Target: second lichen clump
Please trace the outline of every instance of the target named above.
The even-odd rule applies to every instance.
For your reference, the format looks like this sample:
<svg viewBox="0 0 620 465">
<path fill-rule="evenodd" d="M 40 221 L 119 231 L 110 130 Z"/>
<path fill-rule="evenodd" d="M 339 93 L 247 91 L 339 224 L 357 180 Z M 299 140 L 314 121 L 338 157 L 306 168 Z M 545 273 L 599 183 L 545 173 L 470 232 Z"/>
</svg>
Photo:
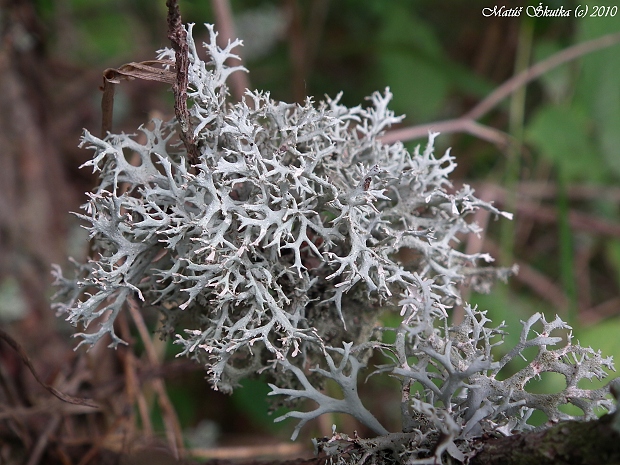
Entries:
<svg viewBox="0 0 620 465">
<path fill-rule="evenodd" d="M 469 185 L 455 190 L 447 178 L 456 165 L 449 153 L 436 158 L 432 133 L 425 149 L 409 153 L 402 144 L 384 145 L 378 137 L 400 119 L 387 109 L 391 92 L 373 94 L 367 107 L 346 108 L 336 98 L 315 104 L 310 98 L 302 105 L 273 101 L 268 93 L 248 91 L 243 102 L 229 104 L 226 77 L 237 69 L 224 64 L 236 42 L 220 50 L 210 25 L 206 63 L 200 57 L 188 29 L 190 67 L 188 95 L 200 162 L 189 167 L 176 122 L 154 122 L 138 136 L 109 134 L 104 140 L 85 132 L 82 145 L 95 151 L 93 159 L 85 164 L 98 173 L 100 182 L 80 216 L 86 223 L 98 257 L 79 267 L 76 279 L 66 279 L 56 270 L 59 291 L 55 308 L 73 323 L 87 326 L 107 312 L 110 316 L 95 332 L 77 334 L 89 346 L 108 334 L 114 346 L 122 342 L 114 332 L 113 321 L 131 298 L 163 314 L 163 334 L 174 334 L 184 353 L 204 365 L 215 388 L 230 392 L 242 378 L 267 371 L 274 382 L 271 393 L 316 400 L 317 411 L 288 413 L 304 422 L 325 412 L 340 411 L 351 414 L 381 435 L 388 434 L 357 398 L 357 375 L 372 350 L 381 350 L 393 362 L 377 368 L 402 380 L 403 431 L 420 433 L 419 443 L 437 441 L 437 432 L 444 432 L 444 449 L 458 456 L 453 440 L 492 430 L 511 431 L 525 428 L 529 410 L 535 407 L 558 419 L 566 417 L 556 406 L 571 401 L 591 417 L 593 405 L 607 405 L 606 390 L 584 391 L 576 387 L 578 379 L 604 376 L 603 367 L 612 363 L 590 350 L 573 346 L 553 351 L 545 348 L 560 341 L 547 333 L 564 325 L 560 322 L 546 323 L 539 337 L 528 339 L 529 329 L 540 317 L 526 323 L 520 345 L 499 362 L 492 359 L 492 336 L 501 336 L 502 330 L 487 328 L 485 314 L 466 307 L 466 322 L 450 329 L 447 310 L 460 302 L 459 285 L 468 284 L 486 287 L 493 276 L 505 276 L 508 272 L 481 267 L 479 261 L 490 262 L 488 254 L 467 255 L 458 249 L 459 239 L 480 229 L 465 218 L 480 208 L 511 217 L 476 198 Z M 554 399 L 526 394 L 524 387 L 528 379 L 544 371 L 557 371 L 567 376 L 567 389 Z M 531 345 L 541 349 L 530 370 L 500 383 L 494 376 L 512 358 Z M 344 399 L 332 399 L 315 389 L 313 384 L 330 377 L 344 389 Z M 403 319 L 398 329 L 374 328 L 381 311 L 397 311 Z M 403 265 L 395 257 L 404 248 L 417 258 Z M 382 343 L 382 333 L 396 332 L 395 344 Z M 174 51 L 163 50 L 159 58 L 174 59 Z"/>
</svg>

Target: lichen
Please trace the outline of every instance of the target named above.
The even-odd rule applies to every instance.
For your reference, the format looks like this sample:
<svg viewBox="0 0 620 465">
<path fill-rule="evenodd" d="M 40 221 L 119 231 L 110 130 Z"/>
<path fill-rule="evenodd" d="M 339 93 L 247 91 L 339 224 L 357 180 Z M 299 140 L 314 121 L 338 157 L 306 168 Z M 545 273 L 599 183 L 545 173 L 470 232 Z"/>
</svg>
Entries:
<svg viewBox="0 0 620 465">
<path fill-rule="evenodd" d="M 213 388 L 229 392 L 244 378 L 266 372 L 272 382 L 272 396 L 315 400 L 317 409 L 305 412 L 292 410 L 278 419 L 299 418 L 293 437 L 307 421 L 327 412 L 344 412 L 353 416 L 380 435 L 373 444 L 339 435 L 337 440 L 316 442 L 324 452 L 336 453 L 354 442 L 362 457 L 385 453 L 404 462 L 441 460 L 446 453 L 460 459 L 467 453 L 468 439 L 489 432 L 510 433 L 530 428 L 527 422 L 532 409 L 542 410 L 552 422 L 572 417 L 558 408 L 568 402 L 582 409 L 585 418 L 592 418 L 596 407 L 612 408 L 607 389 L 586 390 L 576 387 L 579 379 L 603 378 L 612 361 L 569 340 L 555 349 L 561 338 L 550 333 L 569 327 L 559 319 L 548 322 L 538 313 L 525 322 L 519 343 L 500 360 L 493 359 L 493 348 L 502 342 L 504 326 L 490 327 L 486 314 L 462 302 L 459 287 L 473 281 L 484 287 L 512 272 L 483 265 L 493 260 L 486 254 L 466 254 L 459 250 L 459 239 L 481 229 L 467 218 L 481 208 L 508 219 L 512 216 L 477 198 L 469 185 L 456 190 L 448 178 L 456 165 L 449 151 L 435 156 L 436 133 L 430 133 L 427 147 L 408 152 L 402 143 L 382 144 L 380 137 L 388 127 L 403 120 L 387 108 L 392 96 L 389 90 L 371 95 L 368 106 L 344 107 L 339 96 L 316 103 L 309 97 L 302 105 L 274 101 L 268 92 L 247 91 L 243 102 L 229 103 L 226 77 L 243 68 L 225 65 L 238 41 L 221 50 L 212 26 L 206 48 L 210 61 L 203 60 L 192 38 L 192 25 L 188 26 L 189 64 L 188 100 L 200 162 L 190 167 L 176 121 L 154 121 L 137 135 L 109 134 L 101 139 L 85 131 L 81 144 L 95 153 L 87 164 L 100 178 L 81 214 L 97 257 L 76 266 L 76 278 L 67 278 L 55 267 L 58 291 L 54 308 L 76 326 L 100 322 L 97 330 L 75 334 L 89 347 L 109 335 L 112 348 L 124 342 L 114 331 L 114 320 L 132 297 L 163 316 L 162 335 L 172 334 L 184 354 L 204 365 Z M 388 358 L 374 373 L 396 377 L 402 384 L 403 433 L 389 433 L 365 407 L 357 392 L 358 375 L 374 350 Z M 527 393 L 527 381 L 549 370 L 566 376 L 566 389 L 553 395 Z M 499 371 L 528 347 L 538 347 L 538 354 L 527 367 L 500 381 Z M 402 321 L 397 328 L 379 328 L 376 323 L 384 310 L 398 313 Z M 333 399 L 318 389 L 324 379 L 332 379 L 343 390 L 343 398 Z M 458 304 L 465 308 L 465 321 L 451 328 L 448 310 Z M 416 260 L 406 265 L 397 260 L 398 251 L 414 252 Z M 165 48 L 158 58 L 174 59 L 174 51 Z M 540 334 L 530 337 L 534 324 L 543 324 Z M 386 333 L 394 333 L 394 344 L 383 343 Z"/>
</svg>

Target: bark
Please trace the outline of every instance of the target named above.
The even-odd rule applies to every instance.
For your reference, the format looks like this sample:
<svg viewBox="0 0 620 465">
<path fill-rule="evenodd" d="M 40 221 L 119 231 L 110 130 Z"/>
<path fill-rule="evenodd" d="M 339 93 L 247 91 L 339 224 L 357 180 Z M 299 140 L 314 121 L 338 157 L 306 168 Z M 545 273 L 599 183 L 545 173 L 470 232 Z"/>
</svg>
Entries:
<svg viewBox="0 0 620 465">
<path fill-rule="evenodd" d="M 481 449 L 470 462 L 471 465 L 531 465 L 603 465 L 620 464 L 620 433 L 611 427 L 613 415 L 606 415 L 599 420 L 584 422 L 564 422 L 543 431 L 526 433 L 497 439 L 487 439 L 479 443 Z"/>
<path fill-rule="evenodd" d="M 542 431 L 524 433 L 508 437 L 497 438 L 489 437 L 481 439 L 475 444 L 478 451 L 467 464 L 472 465 L 620 465 L 620 433 L 612 427 L 613 415 L 607 415 L 598 420 L 586 422 L 564 422 Z M 204 465 L 325 465 L 331 463 L 346 463 L 347 457 L 341 457 L 345 460 L 340 462 L 337 457 L 317 457 L 292 460 L 271 460 L 259 459 L 240 462 L 229 460 L 216 459 L 200 462 Z M 120 462 L 125 465 L 132 465 L 140 463 L 153 463 L 148 457 L 154 452 L 150 450 L 144 450 L 134 455 L 121 455 L 108 452 L 103 455 L 99 463 L 103 465 Z M 196 463 L 185 460 L 178 461 L 169 456 L 163 457 L 160 450 L 158 454 L 161 465 L 174 465 Z M 366 463 L 376 463 L 369 458 Z"/>
</svg>

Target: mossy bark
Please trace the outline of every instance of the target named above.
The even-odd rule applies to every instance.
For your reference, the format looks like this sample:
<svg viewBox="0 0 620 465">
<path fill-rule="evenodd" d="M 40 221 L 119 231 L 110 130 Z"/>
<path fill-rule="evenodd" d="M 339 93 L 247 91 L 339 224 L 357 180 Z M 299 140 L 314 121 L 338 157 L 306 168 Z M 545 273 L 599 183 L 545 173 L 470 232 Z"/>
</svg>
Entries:
<svg viewBox="0 0 620 465">
<path fill-rule="evenodd" d="M 586 422 L 564 422 L 543 431 L 527 433 L 496 439 L 480 440 L 480 450 L 470 462 L 471 465 L 575 465 L 607 465 L 620 464 L 620 434 L 611 427 L 612 415 L 607 415 L 598 420 Z"/>
<path fill-rule="evenodd" d="M 612 426 L 612 415 L 607 415 L 598 420 L 586 422 L 564 422 L 543 431 L 524 433 L 508 437 L 480 439 L 476 444 L 478 452 L 467 464 L 472 465 L 620 465 L 620 435 Z M 135 465 L 144 463 L 168 465 L 186 465 L 199 463 L 184 460 L 178 461 L 158 451 L 156 461 L 149 456 L 153 451 L 146 450 L 134 456 L 122 455 L 108 451 L 102 454 L 98 463 L 102 465 L 110 464 Z M 216 459 L 199 462 L 205 465 L 324 465 L 338 462 L 334 457 L 314 457 L 316 458 L 279 461 L 260 459 L 239 462 L 237 461 Z"/>
</svg>

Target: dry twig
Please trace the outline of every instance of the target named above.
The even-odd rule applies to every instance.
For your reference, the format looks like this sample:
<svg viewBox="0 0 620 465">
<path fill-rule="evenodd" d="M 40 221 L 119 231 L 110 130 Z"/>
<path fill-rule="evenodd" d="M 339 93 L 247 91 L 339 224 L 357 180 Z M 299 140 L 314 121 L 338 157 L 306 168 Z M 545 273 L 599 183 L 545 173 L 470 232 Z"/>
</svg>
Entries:
<svg viewBox="0 0 620 465">
<path fill-rule="evenodd" d="M 184 456 L 184 449 L 182 432 L 180 424 L 173 405 L 167 393 L 164 382 L 160 377 L 153 380 L 153 388 L 157 394 L 163 418 L 166 428 L 166 435 L 170 446 L 175 455 Z M 138 302 L 131 296 L 128 300 L 129 310 L 145 347 L 145 351 L 149 362 L 153 367 L 161 365 L 149 334 L 149 331 L 142 317 Z"/>
<path fill-rule="evenodd" d="M 510 136 L 495 129 L 480 124 L 476 121 L 493 109 L 504 99 L 528 83 L 554 68 L 563 64 L 569 62 L 589 53 L 609 47 L 620 43 L 620 33 L 613 33 L 565 49 L 517 74 L 506 81 L 464 115 L 455 119 L 398 129 L 387 132 L 382 138 L 383 142 L 388 144 L 398 141 L 405 141 L 423 137 L 427 137 L 429 130 L 438 131 L 444 133 L 463 132 L 471 134 L 482 139 L 503 147 L 510 143 Z"/>
<path fill-rule="evenodd" d="M 112 130 L 113 112 L 115 85 L 122 80 L 142 79 L 174 84 L 175 80 L 175 74 L 167 69 L 158 67 L 153 65 L 161 65 L 165 67 L 174 66 L 174 62 L 166 60 L 152 60 L 137 63 L 133 61 L 118 68 L 108 68 L 103 73 L 103 84 L 101 88 L 103 92 L 102 102 L 101 106 L 102 110 L 102 121 L 101 136 L 105 137 L 108 132 Z"/>
<path fill-rule="evenodd" d="M 214 12 L 218 33 L 218 40 L 220 47 L 225 47 L 238 37 L 236 33 L 229 0 L 212 0 L 212 7 Z M 241 101 L 245 94 L 246 90 L 250 88 L 250 81 L 247 73 L 241 73 L 237 72 L 231 74 L 229 78 L 230 88 L 233 98 L 237 101 Z M 241 60 L 229 58 L 228 66 L 237 66 L 241 65 Z"/>
<path fill-rule="evenodd" d="M 0 338 L 10 345 L 18 354 L 24 363 L 28 368 L 38 383 L 54 396 L 65 402 L 73 404 L 80 405 L 97 409 L 100 406 L 89 399 L 80 398 L 68 395 L 61 392 L 46 383 L 41 379 L 21 345 L 16 341 L 6 332 L 0 329 Z"/>
<path fill-rule="evenodd" d="M 167 0 L 166 5 L 168 8 L 168 37 L 171 41 L 173 50 L 175 51 L 176 67 L 176 81 L 172 84 L 175 102 L 175 113 L 181 129 L 180 137 L 186 148 L 189 162 L 192 166 L 199 162 L 199 152 L 195 142 L 194 132 L 187 106 L 187 96 L 189 60 L 187 38 L 187 33 L 183 26 L 180 11 L 178 4 L 178 0 Z"/>
</svg>

